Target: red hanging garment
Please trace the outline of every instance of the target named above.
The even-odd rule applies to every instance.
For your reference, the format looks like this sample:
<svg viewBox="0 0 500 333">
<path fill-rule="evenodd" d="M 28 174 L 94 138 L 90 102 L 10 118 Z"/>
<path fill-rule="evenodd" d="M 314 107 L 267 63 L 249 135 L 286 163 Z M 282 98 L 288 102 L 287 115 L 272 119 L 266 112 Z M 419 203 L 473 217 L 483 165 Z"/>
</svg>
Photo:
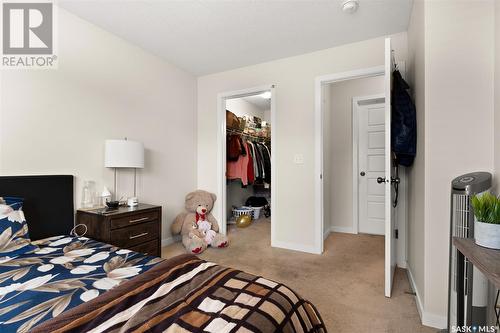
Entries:
<svg viewBox="0 0 500 333">
<path fill-rule="evenodd" d="M 253 184 L 255 180 L 255 175 L 254 168 L 253 157 L 251 153 L 252 151 L 250 148 L 250 146 L 247 141 L 246 145 L 248 158 L 247 176 L 249 184 Z"/>
</svg>

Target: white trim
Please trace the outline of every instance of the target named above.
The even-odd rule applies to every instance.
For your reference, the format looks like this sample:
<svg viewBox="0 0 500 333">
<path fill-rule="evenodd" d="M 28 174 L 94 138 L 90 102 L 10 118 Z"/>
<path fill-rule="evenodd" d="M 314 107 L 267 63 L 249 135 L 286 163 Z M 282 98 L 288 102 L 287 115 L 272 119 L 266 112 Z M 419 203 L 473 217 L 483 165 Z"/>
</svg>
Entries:
<svg viewBox="0 0 500 333">
<path fill-rule="evenodd" d="M 323 80 L 316 78 L 315 81 L 315 172 L 314 176 L 315 180 L 315 207 L 314 216 L 315 242 L 314 247 L 316 253 L 322 253 L 324 249 L 324 239 L 322 236 L 324 232 L 324 209 L 323 170 L 324 166 L 323 157 L 323 127 L 322 90 Z"/>
<path fill-rule="evenodd" d="M 447 317 L 434 314 L 426 312 L 424 312 L 422 323 L 423 325 L 428 326 L 439 329 L 445 329 L 447 326 Z"/>
<path fill-rule="evenodd" d="M 415 293 L 415 298 L 416 302 L 417 310 L 421 319 L 421 323 L 426 326 L 434 327 L 435 328 L 442 329 L 446 328 L 447 324 L 447 317 L 445 316 L 436 315 L 431 313 L 425 312 L 423 305 L 422 299 L 418 290 L 410 267 L 406 269 L 409 282 L 412 289 Z"/>
<path fill-rule="evenodd" d="M 385 71 L 384 65 L 374 67 L 320 76 L 315 78 L 315 171 L 314 175 L 315 181 L 315 213 L 314 222 L 315 236 L 314 253 L 322 253 L 324 249 L 324 223 L 323 190 L 323 128 L 322 92 L 322 86 L 326 84 L 353 79 L 384 75 Z"/>
<path fill-rule="evenodd" d="M 385 61 L 384 90 L 386 99 L 385 108 L 385 147 L 389 149 L 385 150 L 385 206 L 385 270 L 385 297 L 391 297 L 396 263 L 396 258 L 392 258 L 397 248 L 392 247 L 396 245 L 393 241 L 394 237 L 393 227 L 395 222 L 393 219 L 395 211 L 392 204 L 392 186 L 391 182 L 392 170 L 391 147 L 391 104 L 392 62 L 392 56 L 391 39 L 386 37 L 385 41 L 384 54 Z"/>
<path fill-rule="evenodd" d="M 322 254 L 317 252 L 316 253 L 316 248 L 312 246 L 297 243 L 289 242 L 284 242 L 275 240 L 272 244 L 273 247 L 281 248 L 289 250 L 297 251 L 315 254 Z"/>
<path fill-rule="evenodd" d="M 408 184 L 407 172 L 405 167 L 401 166 L 399 168 L 399 176 L 400 180 L 399 189 L 399 196 L 397 210 L 396 214 L 397 214 L 396 222 L 399 235 L 398 239 L 396 239 L 397 253 L 397 266 L 401 268 L 407 268 L 407 231 L 408 211 L 407 207 L 408 203 L 408 192 L 407 188 Z"/>
<path fill-rule="evenodd" d="M 352 140 L 353 144 L 352 149 L 353 166 L 352 181 L 353 186 L 352 189 L 352 214 L 353 218 L 352 223 L 352 233 L 359 234 L 359 180 L 358 176 L 359 170 L 359 161 L 358 157 L 359 145 L 358 141 L 359 135 L 359 118 L 358 116 L 359 112 L 358 108 L 361 101 L 365 101 L 376 100 L 384 99 L 385 104 L 385 94 L 376 94 L 373 95 L 353 97 L 351 105 L 352 119 Z"/>
<path fill-rule="evenodd" d="M 422 322 L 423 314 L 423 309 L 422 300 L 419 292 L 416 286 L 416 284 L 410 267 L 408 267 L 407 270 L 407 274 L 411 289 L 415 292 L 415 297 L 417 309 Z"/>
<path fill-rule="evenodd" d="M 352 229 L 355 234 L 359 234 L 359 181 L 358 177 L 359 167 L 359 144 L 358 140 L 359 136 L 359 113 L 357 108 L 359 105 L 359 99 L 353 98 L 351 103 L 352 119 L 352 178 Z"/>
<path fill-rule="evenodd" d="M 321 82 L 321 84 L 326 84 L 344 81 L 354 79 L 370 77 L 383 75 L 385 72 L 385 66 L 383 65 L 373 67 L 354 70 L 332 74 L 325 75 L 316 77 L 315 82 Z"/>
<path fill-rule="evenodd" d="M 326 231 L 325 229 L 323 236 L 323 240 L 326 240 L 328 236 L 329 236 L 332 231 L 331 229 L 327 229 Z"/>
<path fill-rule="evenodd" d="M 352 234 L 356 234 L 358 233 L 354 231 L 352 227 L 345 227 L 333 226 L 330 228 L 330 232 L 345 233 Z"/>
<path fill-rule="evenodd" d="M 271 247 L 276 247 L 275 242 L 276 244 L 276 236 L 277 218 L 276 214 L 277 210 L 277 200 L 276 200 L 278 192 L 277 169 L 276 154 L 275 152 L 277 147 L 276 142 L 277 135 L 276 128 L 277 130 L 276 121 L 277 117 L 276 112 L 277 108 L 276 107 L 276 85 L 270 85 L 271 97 L 271 124 L 272 128 L 271 133 L 271 141 L 273 148 L 271 154 L 271 204 L 272 208 L 271 221 Z"/>
<path fill-rule="evenodd" d="M 219 206 L 219 214 L 221 225 L 220 232 L 227 235 L 226 182 L 226 115 L 225 100 L 254 95 L 267 91 L 271 91 L 271 124 L 276 124 L 276 94 L 275 85 L 270 84 L 251 88 L 222 93 L 218 94 L 217 99 L 217 129 L 217 180 L 218 188 L 216 193 L 221 203 Z M 276 228 L 276 223 L 277 219 L 276 215 L 277 209 L 276 201 L 278 187 L 276 173 L 276 155 L 273 151 L 271 155 L 271 177 L 272 181 L 271 188 L 271 203 L 273 207 L 271 218 L 271 246 L 281 247 L 275 244 Z M 273 125 L 273 129 L 271 132 L 271 141 L 276 148 L 276 130 L 277 126 Z"/>
</svg>

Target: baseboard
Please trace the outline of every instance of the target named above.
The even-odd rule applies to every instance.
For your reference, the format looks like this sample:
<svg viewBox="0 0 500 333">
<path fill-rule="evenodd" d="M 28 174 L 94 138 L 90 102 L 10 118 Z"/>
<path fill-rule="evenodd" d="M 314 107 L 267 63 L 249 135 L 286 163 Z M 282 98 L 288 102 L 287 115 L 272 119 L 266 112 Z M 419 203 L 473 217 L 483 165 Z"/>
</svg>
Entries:
<svg viewBox="0 0 500 333">
<path fill-rule="evenodd" d="M 421 319 L 421 320 L 423 324 L 423 307 L 419 291 L 418 290 L 410 267 L 408 266 L 406 272 L 407 270 L 407 274 L 410 284 L 411 288 L 415 293 L 416 302 L 417 310 Z"/>
<path fill-rule="evenodd" d="M 422 322 L 423 325 L 432 327 L 440 329 L 445 329 L 447 326 L 447 317 L 433 314 L 432 313 L 424 312 L 424 316 Z"/>
<path fill-rule="evenodd" d="M 330 232 L 347 233 L 351 234 L 355 234 L 352 227 L 345 227 L 335 226 L 331 226 L 330 228 Z"/>
<path fill-rule="evenodd" d="M 397 264 L 398 267 L 403 269 L 407 269 L 408 267 L 407 262 L 405 261 L 398 261 Z"/>
<path fill-rule="evenodd" d="M 282 248 L 284 249 L 303 252 L 315 254 L 322 254 L 313 246 L 312 246 L 301 244 L 286 242 L 276 241 L 272 241 L 271 244 L 272 247 Z"/>
<path fill-rule="evenodd" d="M 162 247 L 164 247 L 174 243 L 175 242 L 176 242 L 175 238 L 171 236 L 171 237 L 166 238 L 162 239 L 161 244 Z"/>
<path fill-rule="evenodd" d="M 422 325 L 429 326 L 435 328 L 442 329 L 446 328 L 447 324 L 447 317 L 445 316 L 436 315 L 431 313 L 425 312 L 423 306 L 421 297 L 416 285 L 413 275 L 409 266 L 408 266 L 406 270 L 409 281 L 412 289 L 416 295 L 416 300 L 417 310 L 421 319 Z"/>
<path fill-rule="evenodd" d="M 331 230 L 329 229 L 325 230 L 324 231 L 323 240 L 324 238 L 324 240 L 328 237 L 331 232 Z"/>
</svg>

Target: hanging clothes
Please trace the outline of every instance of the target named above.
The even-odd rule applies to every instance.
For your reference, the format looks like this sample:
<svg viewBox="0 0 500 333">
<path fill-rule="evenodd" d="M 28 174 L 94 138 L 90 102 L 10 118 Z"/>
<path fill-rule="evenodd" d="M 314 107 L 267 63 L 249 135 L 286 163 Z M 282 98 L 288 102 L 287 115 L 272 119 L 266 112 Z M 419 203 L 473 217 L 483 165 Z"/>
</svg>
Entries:
<svg viewBox="0 0 500 333">
<path fill-rule="evenodd" d="M 264 160 L 264 164 L 265 174 L 264 181 L 269 184 L 271 183 L 271 156 L 269 148 L 264 144 L 261 144 L 263 150 Z"/>
<path fill-rule="evenodd" d="M 253 143 L 254 142 L 248 141 L 249 148 L 251 152 L 253 164 L 254 179 L 254 183 L 259 176 L 258 159 L 258 158 L 256 155 L 255 147 Z"/>
<path fill-rule="evenodd" d="M 230 161 L 237 161 L 239 157 L 242 153 L 242 146 L 240 138 L 238 135 L 229 135 L 227 136 L 226 137 L 226 150 L 227 160 Z"/>
<path fill-rule="evenodd" d="M 254 165 L 252 150 L 250 146 L 252 144 L 248 141 L 246 142 L 247 146 L 247 153 L 249 161 L 248 160 L 247 171 L 248 184 L 252 184 L 255 182 Z"/>
<path fill-rule="evenodd" d="M 269 151 L 264 144 L 260 143 L 255 143 L 259 156 L 261 157 L 260 162 L 262 171 L 261 180 L 265 182 L 266 183 L 270 184 L 271 180 L 271 161 Z"/>
<path fill-rule="evenodd" d="M 249 184 L 270 184 L 271 180 L 271 152 L 269 147 L 263 143 L 257 141 L 243 140 L 240 135 L 230 134 L 227 138 L 227 162 L 226 175 L 227 179 L 234 180 L 238 179 L 242 181 L 242 186 L 245 187 Z"/>
<path fill-rule="evenodd" d="M 416 155 L 417 133 L 416 108 L 408 92 L 409 86 L 402 77 L 399 71 L 395 70 L 393 74 L 392 103 L 391 126 L 391 134 L 392 150 L 395 154 L 397 163 L 404 166 L 411 166 Z"/>
<path fill-rule="evenodd" d="M 241 179 L 242 185 L 247 187 L 248 183 L 248 174 L 249 154 L 243 154 L 240 155 L 237 161 L 228 161 L 226 165 L 227 165 L 226 172 L 226 177 L 229 179 Z M 242 146 L 245 151 L 248 151 L 248 145 L 244 141 Z"/>
<path fill-rule="evenodd" d="M 257 169 L 256 182 L 261 183 L 262 183 L 263 180 L 265 175 L 264 174 L 264 170 L 263 163 L 264 159 L 258 143 L 254 143 L 255 154 L 257 161 Z"/>
</svg>

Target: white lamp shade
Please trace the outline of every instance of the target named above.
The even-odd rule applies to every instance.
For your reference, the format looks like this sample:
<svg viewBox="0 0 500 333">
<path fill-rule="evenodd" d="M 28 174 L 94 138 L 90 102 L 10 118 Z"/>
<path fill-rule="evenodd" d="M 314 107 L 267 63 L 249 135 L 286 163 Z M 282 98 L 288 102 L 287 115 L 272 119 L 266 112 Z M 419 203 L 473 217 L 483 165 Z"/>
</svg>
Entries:
<svg viewBox="0 0 500 333">
<path fill-rule="evenodd" d="M 105 140 L 105 167 L 114 168 L 144 168 L 144 147 L 142 143 L 134 141 L 128 140 Z"/>
</svg>

